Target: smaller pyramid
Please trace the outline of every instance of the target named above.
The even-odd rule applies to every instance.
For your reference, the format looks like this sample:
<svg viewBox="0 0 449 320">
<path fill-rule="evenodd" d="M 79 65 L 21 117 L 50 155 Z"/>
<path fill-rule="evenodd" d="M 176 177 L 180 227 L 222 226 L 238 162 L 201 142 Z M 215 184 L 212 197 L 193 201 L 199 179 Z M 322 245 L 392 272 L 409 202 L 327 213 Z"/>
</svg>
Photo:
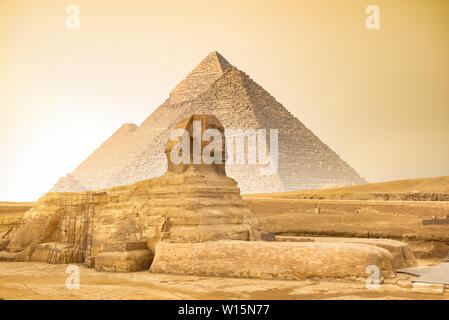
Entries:
<svg viewBox="0 0 449 320">
<path fill-rule="evenodd" d="M 79 192 L 87 190 L 75 177 L 73 174 L 67 174 L 66 176 L 59 179 L 57 183 L 60 187 L 58 191 L 59 192 Z"/>
</svg>

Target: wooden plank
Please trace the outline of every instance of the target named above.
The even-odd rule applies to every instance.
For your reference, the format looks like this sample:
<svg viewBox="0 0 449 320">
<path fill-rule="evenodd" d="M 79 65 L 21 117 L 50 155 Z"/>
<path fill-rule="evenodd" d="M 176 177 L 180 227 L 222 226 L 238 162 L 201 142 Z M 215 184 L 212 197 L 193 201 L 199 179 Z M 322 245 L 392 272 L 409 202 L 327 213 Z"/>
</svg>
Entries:
<svg viewBox="0 0 449 320">
<path fill-rule="evenodd" d="M 15 228 L 11 228 L 2 236 L 2 240 L 3 239 Z"/>
</svg>

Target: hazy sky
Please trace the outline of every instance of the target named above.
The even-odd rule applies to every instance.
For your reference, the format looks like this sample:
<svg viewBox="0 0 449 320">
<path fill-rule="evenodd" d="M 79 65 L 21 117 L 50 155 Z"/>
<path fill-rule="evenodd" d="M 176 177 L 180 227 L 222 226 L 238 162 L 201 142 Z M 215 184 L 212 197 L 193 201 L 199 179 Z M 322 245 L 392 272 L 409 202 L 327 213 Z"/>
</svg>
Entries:
<svg viewBox="0 0 449 320">
<path fill-rule="evenodd" d="M 168 97 L 170 90 L 210 52 L 215 50 L 261 85 L 370 182 L 407 178 L 449 175 L 449 0 L 330 0 L 262 1 L 230 0 L 224 1 L 50 0 L 0 0 L 0 201 L 34 201 L 51 188 L 58 178 L 71 171 L 125 122 L 139 124 Z M 380 9 L 380 30 L 367 30 L 365 25 L 367 5 L 378 5 Z M 71 4 L 80 8 L 80 30 L 68 30 L 65 25 L 66 9 Z"/>
</svg>

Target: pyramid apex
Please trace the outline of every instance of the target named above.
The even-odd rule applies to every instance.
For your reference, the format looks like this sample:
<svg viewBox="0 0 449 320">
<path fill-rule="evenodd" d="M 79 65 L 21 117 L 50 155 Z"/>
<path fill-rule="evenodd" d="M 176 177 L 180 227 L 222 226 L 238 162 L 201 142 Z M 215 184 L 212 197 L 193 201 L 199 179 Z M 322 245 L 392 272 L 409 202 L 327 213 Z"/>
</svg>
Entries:
<svg viewBox="0 0 449 320">
<path fill-rule="evenodd" d="M 212 51 L 207 55 L 206 59 L 208 59 L 212 58 L 217 60 L 218 64 L 219 67 L 222 73 L 227 70 L 233 67 L 218 51 Z"/>
<path fill-rule="evenodd" d="M 203 92 L 227 70 L 232 68 L 232 65 L 222 56 L 216 51 L 212 51 L 171 91 L 170 96 L 171 103 L 180 103 L 186 101 L 195 99 L 200 94 Z"/>
<path fill-rule="evenodd" d="M 213 55 L 217 56 L 221 56 L 221 54 L 217 51 L 212 51 L 207 55 L 210 56 L 215 56 Z"/>
</svg>

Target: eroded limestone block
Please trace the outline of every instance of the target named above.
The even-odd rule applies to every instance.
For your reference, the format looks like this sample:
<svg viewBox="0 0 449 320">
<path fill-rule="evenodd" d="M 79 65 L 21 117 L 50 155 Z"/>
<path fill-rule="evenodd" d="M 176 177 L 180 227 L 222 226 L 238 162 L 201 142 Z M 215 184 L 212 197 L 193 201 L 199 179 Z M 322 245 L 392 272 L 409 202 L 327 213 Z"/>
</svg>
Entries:
<svg viewBox="0 0 449 320">
<path fill-rule="evenodd" d="M 15 262 L 29 262 L 30 260 L 31 251 L 30 248 L 28 248 L 20 252 L 16 252 L 2 251 L 0 253 L 0 261 Z"/>
<path fill-rule="evenodd" d="M 130 241 L 125 244 L 125 247 L 126 251 L 141 250 L 146 250 L 147 248 L 147 246 L 146 241 Z"/>
<path fill-rule="evenodd" d="M 102 253 L 95 257 L 95 268 L 97 271 L 116 272 L 132 272 L 144 270 L 148 269 L 150 265 L 153 260 L 153 254 L 148 250 L 132 250 L 134 251 L 118 252 L 106 252 Z"/>
<path fill-rule="evenodd" d="M 19 261 L 18 258 L 18 253 L 9 252 L 5 251 L 1 251 L 3 252 L 0 252 L 0 261 L 3 262 L 14 262 Z"/>
<path fill-rule="evenodd" d="M 382 278 L 394 275 L 393 264 L 393 256 L 385 249 L 378 247 L 351 243 L 281 242 L 245 241 L 224 240 L 222 241 L 195 243 L 160 243 L 156 249 L 156 255 L 149 271 L 156 273 L 163 273 L 211 276 L 278 279 L 288 280 L 316 278 L 320 279 L 333 278 L 347 278 L 360 277 L 365 278 L 369 275 L 366 270 L 368 266 L 378 266 Z"/>
<path fill-rule="evenodd" d="M 416 260 L 410 246 L 406 243 L 394 240 L 388 239 L 348 239 L 347 243 L 356 243 L 373 245 L 379 247 L 383 248 L 387 250 L 392 254 L 393 258 L 393 264 L 394 268 L 407 267 L 416 266 Z"/>
<path fill-rule="evenodd" d="M 312 239 L 316 242 L 340 242 L 349 243 L 370 245 L 375 246 L 386 249 L 392 254 L 393 258 L 393 267 L 397 268 L 415 266 L 416 264 L 416 260 L 410 247 L 407 243 L 389 239 L 384 239 L 350 238 L 345 238 L 323 237 L 316 237 Z"/>
<path fill-rule="evenodd" d="M 274 233 L 272 232 L 265 232 L 261 233 L 261 240 L 264 241 L 276 241 L 276 238 Z"/>
<path fill-rule="evenodd" d="M 39 201 L 37 206 L 29 210 L 25 215 L 23 225 L 15 231 L 6 249 L 11 252 L 20 252 L 30 247 L 38 244 L 44 242 L 54 241 L 55 239 L 58 226 L 58 217 L 57 212 L 58 208 L 48 203 L 51 198 L 49 197 L 45 197 Z"/>
<path fill-rule="evenodd" d="M 30 261 L 41 262 L 46 262 L 54 264 L 82 263 L 84 259 L 84 253 L 78 249 L 66 244 L 60 243 L 56 243 L 53 242 L 49 243 L 42 243 L 36 246 L 32 252 L 30 257 Z"/>
</svg>

